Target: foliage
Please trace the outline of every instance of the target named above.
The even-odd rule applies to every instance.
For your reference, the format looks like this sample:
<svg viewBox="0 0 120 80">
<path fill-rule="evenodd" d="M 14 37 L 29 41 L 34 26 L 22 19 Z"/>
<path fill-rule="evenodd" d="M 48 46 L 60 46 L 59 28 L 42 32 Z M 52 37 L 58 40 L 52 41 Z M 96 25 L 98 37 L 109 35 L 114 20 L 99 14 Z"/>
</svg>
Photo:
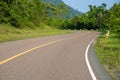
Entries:
<svg viewBox="0 0 120 80">
<path fill-rule="evenodd" d="M 50 28 L 65 29 L 86 29 L 90 30 L 90 29 L 106 31 L 104 30 L 110 30 L 111 32 L 120 33 L 120 3 L 115 3 L 108 11 L 106 8 L 107 5 L 104 3 L 100 6 L 95 6 L 89 5 L 90 11 L 81 15 L 82 16 L 77 15 L 72 18 L 71 18 L 72 13 L 71 11 L 75 12 L 75 10 L 73 10 L 62 1 L 60 0 L 45 0 L 44 2 L 40 0 L 15 0 L 17 1 L 9 0 L 4 0 L 0 1 L 0 23 L 3 23 L 10 24 L 15 27 L 18 28 L 30 28 L 34 29 L 36 27 L 42 27 L 41 24 L 43 24 L 43 23 L 52 27 Z M 71 15 L 67 15 L 70 13 Z M 50 3 L 45 3 L 48 2 Z"/>
<path fill-rule="evenodd" d="M 11 1 L 7 0 L 4 0 L 0 1 L 0 23 L 3 23 L 10 24 L 15 27 L 18 28 L 30 28 L 34 29 L 36 27 L 40 27 L 40 24 L 44 23 L 47 24 L 51 18 L 56 18 L 56 21 L 61 17 L 66 14 L 67 10 L 68 10 L 66 5 L 64 4 L 60 4 L 57 6 L 54 5 L 49 3 L 44 3 L 40 0 L 15 0 L 17 1 L 9 0 Z M 55 23 L 54 25 L 55 21 L 54 23 L 55 19 L 52 23 L 52 20 L 51 23 L 53 26 L 57 26 Z"/>
<path fill-rule="evenodd" d="M 120 32 L 120 3 L 115 3 L 111 9 L 109 10 L 107 14 L 108 14 L 104 22 L 105 22 L 105 24 L 110 30 L 119 34 Z"/>
<path fill-rule="evenodd" d="M 115 32 L 119 34 L 120 34 L 120 3 L 115 3 L 108 11 L 106 8 L 107 5 L 104 3 L 100 6 L 95 6 L 89 5 L 90 11 L 89 11 L 86 13 L 80 16 L 76 16 L 70 21 L 68 22 L 70 23 L 66 23 L 66 21 L 63 25 L 63 28 L 72 29 L 79 29 L 77 30 L 82 29 L 86 29 L 90 30 L 91 29 L 103 31 L 110 30 L 111 32 Z"/>
</svg>

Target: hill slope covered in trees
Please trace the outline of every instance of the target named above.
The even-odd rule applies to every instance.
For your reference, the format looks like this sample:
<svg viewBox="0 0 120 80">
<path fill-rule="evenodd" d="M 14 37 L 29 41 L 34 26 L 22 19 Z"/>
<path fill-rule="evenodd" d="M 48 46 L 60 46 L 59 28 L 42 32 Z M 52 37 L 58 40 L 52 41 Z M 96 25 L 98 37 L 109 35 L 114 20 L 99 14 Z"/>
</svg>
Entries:
<svg viewBox="0 0 120 80">
<path fill-rule="evenodd" d="M 79 16 L 83 14 L 83 13 L 78 11 L 67 5 L 61 0 L 43 0 L 43 2 L 46 2 L 57 6 L 58 5 L 65 4 L 67 6 L 68 10 L 68 11 L 64 16 L 64 17 L 71 18 L 75 17 L 76 15 L 80 15 Z"/>
</svg>

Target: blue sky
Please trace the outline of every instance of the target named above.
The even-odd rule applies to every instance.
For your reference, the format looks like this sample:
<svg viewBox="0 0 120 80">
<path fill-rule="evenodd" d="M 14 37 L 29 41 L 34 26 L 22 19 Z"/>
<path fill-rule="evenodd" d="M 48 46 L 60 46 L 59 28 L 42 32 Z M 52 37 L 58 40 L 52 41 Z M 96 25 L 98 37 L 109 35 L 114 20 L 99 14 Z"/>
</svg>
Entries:
<svg viewBox="0 0 120 80">
<path fill-rule="evenodd" d="M 94 5 L 99 6 L 103 3 L 106 3 L 107 4 L 107 8 L 110 8 L 114 3 L 120 1 L 118 0 L 63 0 L 64 2 L 75 9 L 79 10 L 77 11 L 87 12 L 89 9 L 88 5 Z"/>
</svg>

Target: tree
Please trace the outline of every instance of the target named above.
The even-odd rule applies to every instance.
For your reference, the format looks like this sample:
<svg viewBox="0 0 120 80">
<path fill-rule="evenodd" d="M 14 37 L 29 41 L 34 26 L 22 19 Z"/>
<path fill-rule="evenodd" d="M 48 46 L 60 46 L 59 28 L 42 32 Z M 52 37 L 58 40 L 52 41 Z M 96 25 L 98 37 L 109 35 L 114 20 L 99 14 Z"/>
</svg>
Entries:
<svg viewBox="0 0 120 80">
<path fill-rule="evenodd" d="M 120 32 L 120 3 L 115 3 L 112 8 L 108 11 L 107 16 L 104 22 L 107 27 L 114 32 Z"/>
</svg>

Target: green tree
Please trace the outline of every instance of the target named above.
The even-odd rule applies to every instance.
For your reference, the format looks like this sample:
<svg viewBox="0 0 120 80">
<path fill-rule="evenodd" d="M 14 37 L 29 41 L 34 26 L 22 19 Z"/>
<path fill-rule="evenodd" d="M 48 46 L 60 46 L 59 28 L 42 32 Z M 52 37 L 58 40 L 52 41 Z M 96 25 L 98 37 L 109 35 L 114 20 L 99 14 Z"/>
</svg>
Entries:
<svg viewBox="0 0 120 80">
<path fill-rule="evenodd" d="M 112 8 L 108 11 L 105 19 L 104 20 L 104 24 L 106 27 L 108 29 L 114 32 L 120 32 L 120 3 L 115 3 Z"/>
<path fill-rule="evenodd" d="M 9 9 L 10 11 L 10 9 L 6 2 L 2 1 L 0 1 L 0 23 L 8 23 L 10 15 Z"/>
</svg>

